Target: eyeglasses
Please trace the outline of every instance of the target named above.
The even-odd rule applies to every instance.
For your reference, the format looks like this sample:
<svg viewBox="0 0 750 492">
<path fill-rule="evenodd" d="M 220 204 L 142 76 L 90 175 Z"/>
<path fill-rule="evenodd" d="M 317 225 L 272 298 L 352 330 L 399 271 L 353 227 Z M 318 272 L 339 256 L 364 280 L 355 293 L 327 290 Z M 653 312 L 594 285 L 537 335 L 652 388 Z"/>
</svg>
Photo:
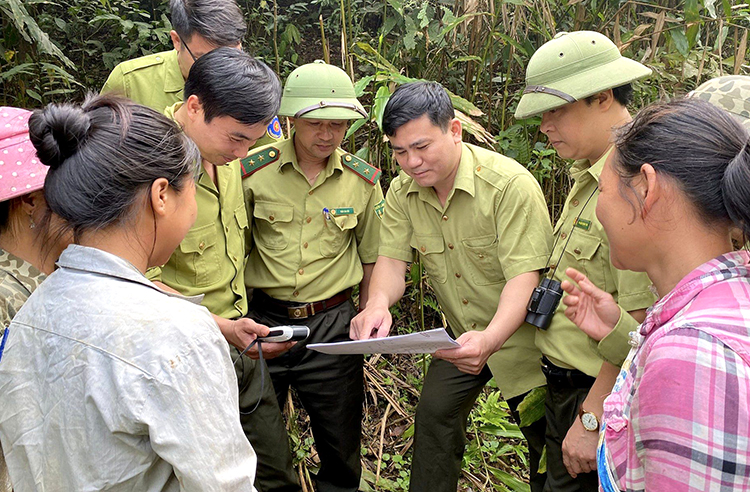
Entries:
<svg viewBox="0 0 750 492">
<path fill-rule="evenodd" d="M 198 58 L 196 57 L 190 49 L 187 43 L 178 35 L 178 37 L 180 40 L 181 44 L 185 47 L 192 58 L 194 62 L 196 62 Z"/>
</svg>

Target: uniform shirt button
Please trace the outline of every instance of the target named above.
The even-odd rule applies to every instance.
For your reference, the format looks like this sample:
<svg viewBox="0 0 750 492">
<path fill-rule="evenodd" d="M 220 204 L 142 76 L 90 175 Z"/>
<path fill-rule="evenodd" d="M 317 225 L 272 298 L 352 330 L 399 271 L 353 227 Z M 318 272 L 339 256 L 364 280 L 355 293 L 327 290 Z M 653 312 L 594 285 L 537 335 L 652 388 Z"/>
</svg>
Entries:
<svg viewBox="0 0 750 492">
<path fill-rule="evenodd" d="M 199 249 L 202 250 L 205 248 L 205 242 L 203 241 L 201 241 L 199 245 Z"/>
<path fill-rule="evenodd" d="M 562 232 L 560 236 L 561 239 L 565 239 L 567 237 L 567 233 L 563 232 Z"/>
<path fill-rule="evenodd" d="M 482 167 L 481 169 L 481 166 L 478 166 L 476 169 L 477 172 L 481 171 Z"/>
<path fill-rule="evenodd" d="M 454 245 L 452 243 L 448 243 L 448 248 L 452 250 L 454 249 Z"/>
<path fill-rule="evenodd" d="M 443 221 L 447 221 L 448 220 L 448 216 L 447 215 L 443 215 L 442 218 Z"/>
<path fill-rule="evenodd" d="M 571 203 L 573 207 L 574 206 L 575 207 L 579 205 L 579 200 L 577 199 L 573 199 Z"/>
<path fill-rule="evenodd" d="M 477 325 L 476 323 L 472 323 L 471 326 L 472 329 L 474 329 L 478 326 Z"/>
<path fill-rule="evenodd" d="M 234 254 L 232 257 L 234 262 L 237 262 L 238 260 L 238 259 Z"/>
<path fill-rule="evenodd" d="M 303 275 L 304 273 L 304 269 L 299 269 L 298 271 L 299 275 Z"/>
<path fill-rule="evenodd" d="M 581 254 L 581 250 L 579 248 L 575 248 L 574 251 L 574 253 L 579 255 Z"/>
<path fill-rule="evenodd" d="M 306 241 L 303 245 L 303 248 L 307 249 L 308 248 L 308 244 Z"/>
<path fill-rule="evenodd" d="M 420 251 L 424 252 L 422 253 L 426 252 L 426 248 L 424 245 L 420 247 Z"/>
<path fill-rule="evenodd" d="M 227 225 L 225 228 L 225 232 L 229 233 L 227 232 L 229 232 L 229 228 Z"/>
<path fill-rule="evenodd" d="M 312 218 L 308 216 L 305 220 L 306 220 L 307 223 L 310 223 L 312 219 Z"/>
<path fill-rule="evenodd" d="M 461 278 L 461 274 L 458 272 L 456 272 L 455 275 L 456 278 Z"/>
<path fill-rule="evenodd" d="M 480 254 L 482 253 L 478 254 L 478 256 L 481 260 L 482 259 L 484 258 L 484 254 Z"/>
<path fill-rule="evenodd" d="M 549 266 L 550 270 L 555 270 L 557 266 L 556 264 L 552 264 Z"/>
<path fill-rule="evenodd" d="M 269 218 L 270 222 L 271 221 L 275 220 L 275 216 L 274 215 L 270 215 Z"/>
<path fill-rule="evenodd" d="M 308 193 L 308 195 L 311 195 L 309 196 L 313 195 L 313 190 L 310 190 Z"/>
<path fill-rule="evenodd" d="M 465 306 L 466 305 L 470 302 L 468 300 L 464 298 L 463 300 L 462 298 L 462 302 Z"/>
<path fill-rule="evenodd" d="M 294 297 L 298 297 L 299 296 L 299 292 L 298 291 L 294 291 L 293 294 Z"/>
</svg>

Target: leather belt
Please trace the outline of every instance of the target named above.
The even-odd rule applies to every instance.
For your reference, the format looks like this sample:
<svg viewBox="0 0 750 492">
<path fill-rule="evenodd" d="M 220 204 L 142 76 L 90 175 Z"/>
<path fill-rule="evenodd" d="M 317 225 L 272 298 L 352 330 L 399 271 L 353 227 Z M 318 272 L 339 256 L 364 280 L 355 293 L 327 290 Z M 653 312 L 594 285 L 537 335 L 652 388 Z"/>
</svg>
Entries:
<svg viewBox="0 0 750 492">
<path fill-rule="evenodd" d="M 349 288 L 325 300 L 308 303 L 298 303 L 290 301 L 284 301 L 272 298 L 260 290 L 254 290 L 254 307 L 270 313 L 286 317 L 293 320 L 297 320 L 306 319 L 316 314 L 322 313 L 347 301 L 351 298 L 353 289 Z"/>
<path fill-rule="evenodd" d="M 543 356 L 542 359 L 542 371 L 550 385 L 569 387 L 579 389 L 586 389 L 592 386 L 596 379 L 576 369 L 567 369 L 554 365 L 548 358 Z"/>
</svg>

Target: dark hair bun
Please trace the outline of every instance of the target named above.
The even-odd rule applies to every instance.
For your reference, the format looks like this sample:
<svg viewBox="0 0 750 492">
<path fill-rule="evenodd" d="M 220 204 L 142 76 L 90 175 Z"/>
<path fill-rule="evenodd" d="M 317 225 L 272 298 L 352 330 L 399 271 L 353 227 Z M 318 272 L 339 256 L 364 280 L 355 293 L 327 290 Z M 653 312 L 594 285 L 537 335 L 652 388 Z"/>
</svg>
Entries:
<svg viewBox="0 0 750 492">
<path fill-rule="evenodd" d="M 42 110 L 35 110 L 29 121 L 29 133 L 30 139 L 36 149 L 38 156 L 42 163 L 55 169 L 63 163 L 66 159 L 75 154 L 86 140 L 91 124 L 90 118 L 79 106 L 50 104 Z"/>
</svg>

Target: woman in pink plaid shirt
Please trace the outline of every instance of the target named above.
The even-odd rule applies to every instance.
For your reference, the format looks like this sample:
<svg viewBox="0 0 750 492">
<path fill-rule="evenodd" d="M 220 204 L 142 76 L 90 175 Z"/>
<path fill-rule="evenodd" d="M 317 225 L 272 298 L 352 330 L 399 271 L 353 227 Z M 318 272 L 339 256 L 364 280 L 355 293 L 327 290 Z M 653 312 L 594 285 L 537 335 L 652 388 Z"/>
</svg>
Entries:
<svg viewBox="0 0 750 492">
<path fill-rule="evenodd" d="M 597 215 L 609 236 L 612 263 L 619 268 L 647 272 L 660 298 L 630 341 L 633 347 L 610 394 L 605 401 L 597 464 L 602 491 L 677 491 L 750 490 L 750 254 L 745 250 L 735 252 L 729 235 L 735 226 L 750 238 L 750 145 L 746 130 L 730 114 L 702 100 L 690 99 L 651 105 L 617 133 L 615 147 L 600 177 Z M 576 283 L 564 282 L 566 315 L 593 339 L 599 340 L 617 324 L 621 311 L 610 295 L 597 288 L 581 273 L 571 269 L 567 273 Z"/>
</svg>

